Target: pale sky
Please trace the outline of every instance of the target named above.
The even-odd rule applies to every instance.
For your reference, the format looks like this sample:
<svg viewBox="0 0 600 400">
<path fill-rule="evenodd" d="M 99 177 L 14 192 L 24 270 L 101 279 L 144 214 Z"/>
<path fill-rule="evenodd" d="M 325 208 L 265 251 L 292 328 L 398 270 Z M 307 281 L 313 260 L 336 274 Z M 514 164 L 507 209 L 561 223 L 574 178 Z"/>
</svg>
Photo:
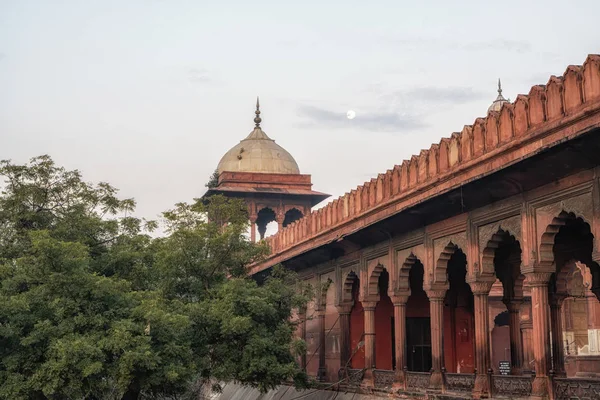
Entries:
<svg viewBox="0 0 600 400">
<path fill-rule="evenodd" d="M 264 131 L 295 156 L 302 173 L 312 174 L 313 188 L 336 197 L 401 162 L 484 115 L 496 95 L 496 80 L 501 77 L 505 96 L 513 99 L 535 84 L 545 84 L 551 74 L 561 75 L 569 64 L 582 64 L 589 53 L 600 53 L 600 1 L 424 1 L 330 0 L 326 1 L 78 0 L 0 0 L 0 158 L 23 162 L 36 155 L 47 154 L 69 169 L 80 169 L 87 181 L 107 181 L 120 189 L 121 196 L 136 198 L 139 216 L 154 218 L 177 202 L 189 201 L 204 194 L 204 186 L 222 155 L 252 130 L 256 95 L 260 96 Z M 345 119 L 349 108 L 357 112 L 354 120 Z"/>
</svg>

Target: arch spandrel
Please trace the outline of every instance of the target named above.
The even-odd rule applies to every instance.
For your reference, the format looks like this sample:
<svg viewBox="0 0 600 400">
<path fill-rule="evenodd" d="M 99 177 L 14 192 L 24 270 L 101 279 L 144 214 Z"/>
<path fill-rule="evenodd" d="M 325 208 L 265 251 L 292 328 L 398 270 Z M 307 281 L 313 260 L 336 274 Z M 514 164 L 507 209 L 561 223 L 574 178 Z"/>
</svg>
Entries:
<svg viewBox="0 0 600 400">
<path fill-rule="evenodd" d="M 453 255 L 459 250 L 466 254 L 464 249 L 451 241 L 449 241 L 442 249 L 437 257 L 433 266 L 433 272 L 428 282 L 424 282 L 424 285 L 433 288 L 448 288 L 449 284 L 447 271 L 448 263 Z"/>
<path fill-rule="evenodd" d="M 425 280 L 430 284 L 435 284 L 447 282 L 446 269 L 447 262 L 455 251 L 455 250 L 460 248 L 467 255 L 467 239 L 466 232 L 460 232 L 438 239 L 434 239 L 433 246 L 434 262 L 431 269 L 426 267 L 425 276 Z M 467 270 L 467 274 L 469 274 L 469 270 Z"/>
<path fill-rule="evenodd" d="M 352 291 L 355 280 L 359 280 L 359 273 L 357 268 L 349 268 L 344 272 L 342 273 L 339 288 L 340 286 L 340 293 L 337 299 L 339 305 L 347 303 L 353 303 L 353 298 Z"/>
</svg>

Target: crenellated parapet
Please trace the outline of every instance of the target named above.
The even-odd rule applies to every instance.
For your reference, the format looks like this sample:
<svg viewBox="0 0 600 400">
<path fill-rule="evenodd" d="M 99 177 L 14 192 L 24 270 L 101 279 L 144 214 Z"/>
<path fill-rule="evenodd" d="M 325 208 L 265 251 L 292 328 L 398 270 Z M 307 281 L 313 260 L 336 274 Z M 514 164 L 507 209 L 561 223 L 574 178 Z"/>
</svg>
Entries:
<svg viewBox="0 0 600 400">
<path fill-rule="evenodd" d="M 379 210 L 388 209 L 382 218 L 433 197 L 438 193 L 458 187 L 478 177 L 491 173 L 563 140 L 569 135 L 577 135 L 586 129 L 570 129 L 588 115 L 600 112 L 600 55 L 589 55 L 582 66 L 569 66 L 561 77 L 551 76 L 546 85 L 534 85 L 527 95 L 518 95 L 513 103 L 503 103 L 499 111 L 490 111 L 486 117 L 476 119 L 472 125 L 465 126 L 460 133 L 455 133 L 397 165 L 323 207 L 292 223 L 266 240 L 272 251 L 272 257 L 345 226 L 351 226 L 355 230 L 373 223 L 380 219 Z M 340 229 L 338 236 L 349 233 Z M 562 137 L 555 134 L 560 128 Z M 318 239 L 315 245 L 322 244 Z"/>
</svg>

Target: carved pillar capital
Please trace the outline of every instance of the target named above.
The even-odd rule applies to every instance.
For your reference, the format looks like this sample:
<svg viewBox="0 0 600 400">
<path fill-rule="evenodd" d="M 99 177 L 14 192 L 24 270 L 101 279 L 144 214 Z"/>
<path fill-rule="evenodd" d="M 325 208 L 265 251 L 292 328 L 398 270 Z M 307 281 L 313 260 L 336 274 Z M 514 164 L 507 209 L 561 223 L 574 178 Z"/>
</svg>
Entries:
<svg viewBox="0 0 600 400">
<path fill-rule="evenodd" d="M 443 301 L 445 297 L 447 290 L 447 288 L 429 288 L 425 290 L 428 298 L 431 301 Z"/>
<path fill-rule="evenodd" d="M 494 282 L 492 281 L 468 281 L 467 283 L 469 284 L 474 295 L 488 295 L 491 289 Z"/>
<path fill-rule="evenodd" d="M 529 287 L 534 287 L 547 286 L 550 280 L 552 273 L 550 272 L 527 272 L 525 275 L 526 279 L 525 281 Z"/>
<path fill-rule="evenodd" d="M 374 311 L 376 307 L 377 303 L 376 301 L 366 301 L 362 302 L 363 309 L 366 311 Z"/>
<path fill-rule="evenodd" d="M 338 314 L 342 315 L 346 315 L 351 313 L 352 308 L 354 304 L 353 302 L 349 302 L 347 303 L 343 303 L 339 305 L 336 306 L 336 308 L 338 312 Z"/>
<path fill-rule="evenodd" d="M 503 298 L 503 302 L 507 308 L 508 312 L 511 313 L 519 313 L 520 311 L 521 306 L 523 303 L 523 298 Z"/>
<path fill-rule="evenodd" d="M 405 295 L 407 294 L 401 295 L 394 294 L 391 298 L 393 305 L 396 306 L 406 305 L 407 302 L 410 295 L 411 294 Z"/>
</svg>

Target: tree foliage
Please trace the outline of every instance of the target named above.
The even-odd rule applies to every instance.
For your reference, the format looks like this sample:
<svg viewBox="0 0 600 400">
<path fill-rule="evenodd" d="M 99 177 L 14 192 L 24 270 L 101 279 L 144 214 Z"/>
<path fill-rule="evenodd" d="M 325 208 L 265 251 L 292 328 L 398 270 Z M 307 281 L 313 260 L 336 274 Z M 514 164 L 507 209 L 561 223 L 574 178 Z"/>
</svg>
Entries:
<svg viewBox="0 0 600 400">
<path fill-rule="evenodd" d="M 1 161 L 0 173 L 5 179 L 0 205 L 0 399 L 125 399 L 193 396 L 195 389 L 211 380 L 236 381 L 265 390 L 292 379 L 299 387 L 307 384 L 306 376 L 296 364 L 294 350 L 304 350 L 304 344 L 293 339 L 294 324 L 290 322 L 292 310 L 305 304 L 309 297 L 293 274 L 276 268 L 262 285 L 247 277 L 247 266 L 265 256 L 267 248 L 246 240 L 247 216 L 242 203 L 212 195 L 208 202 L 181 203 L 163 214 L 166 236 L 153 238 L 149 234 L 158 224 L 134 217 L 135 203 L 132 199 L 119 199 L 115 188 L 106 183 L 92 184 L 85 182 L 78 171 L 69 171 L 55 165 L 49 157 L 41 156 L 24 165 Z"/>
</svg>

